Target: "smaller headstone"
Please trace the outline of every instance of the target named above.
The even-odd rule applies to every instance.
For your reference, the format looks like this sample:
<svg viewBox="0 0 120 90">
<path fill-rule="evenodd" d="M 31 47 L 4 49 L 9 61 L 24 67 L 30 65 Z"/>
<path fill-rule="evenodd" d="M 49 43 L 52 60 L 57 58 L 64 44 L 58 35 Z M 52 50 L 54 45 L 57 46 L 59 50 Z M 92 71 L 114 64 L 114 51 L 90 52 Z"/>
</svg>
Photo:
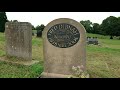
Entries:
<svg viewBox="0 0 120 90">
<path fill-rule="evenodd" d="M 32 60 L 32 27 L 30 23 L 26 22 L 19 22 L 16 20 L 15 20 L 11 22 L 7 22 L 5 25 L 5 30 L 6 46 L 6 52 L 7 56 L 13 56 L 24 59 L 25 60 Z"/>
</svg>

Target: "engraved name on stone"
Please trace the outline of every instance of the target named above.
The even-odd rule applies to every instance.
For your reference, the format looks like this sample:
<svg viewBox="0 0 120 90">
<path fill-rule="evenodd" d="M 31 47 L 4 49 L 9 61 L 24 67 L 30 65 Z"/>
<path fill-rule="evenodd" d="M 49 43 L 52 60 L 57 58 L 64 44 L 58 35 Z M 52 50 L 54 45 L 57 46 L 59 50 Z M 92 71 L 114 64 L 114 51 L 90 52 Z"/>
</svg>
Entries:
<svg viewBox="0 0 120 90">
<path fill-rule="evenodd" d="M 66 48 L 70 47 L 74 45 L 78 42 L 80 38 L 80 34 L 77 28 L 74 26 L 70 24 L 64 23 L 59 23 L 61 24 L 57 24 L 53 26 L 48 30 L 47 35 L 48 41 L 53 45 L 60 48 Z"/>
</svg>

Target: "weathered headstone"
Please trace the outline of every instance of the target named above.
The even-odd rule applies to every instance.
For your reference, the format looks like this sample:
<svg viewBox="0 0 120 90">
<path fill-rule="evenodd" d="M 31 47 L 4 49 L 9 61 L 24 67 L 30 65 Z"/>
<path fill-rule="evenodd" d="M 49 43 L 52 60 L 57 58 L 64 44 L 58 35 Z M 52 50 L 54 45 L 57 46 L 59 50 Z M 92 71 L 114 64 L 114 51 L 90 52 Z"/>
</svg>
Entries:
<svg viewBox="0 0 120 90">
<path fill-rule="evenodd" d="M 98 41 L 97 37 L 94 37 L 94 45 L 98 45 Z"/>
<path fill-rule="evenodd" d="M 6 54 L 9 56 L 13 56 L 27 60 L 32 60 L 32 27 L 30 23 L 26 22 L 19 22 L 15 21 L 17 22 L 13 21 L 15 22 L 7 22 L 5 26 L 5 30 L 6 44 Z"/>
<path fill-rule="evenodd" d="M 54 20 L 47 25 L 43 31 L 43 40 L 44 64 L 44 71 L 41 75 L 41 77 L 46 78 L 64 78 L 68 77 L 68 76 L 73 74 L 73 72 L 72 67 L 75 66 L 75 67 L 83 65 L 83 70 L 86 70 L 86 32 L 83 26 L 78 22 L 74 20 L 66 18 L 61 18 L 59 19 Z"/>
<path fill-rule="evenodd" d="M 88 46 L 90 44 L 98 45 L 98 41 L 97 37 L 87 37 L 87 42 Z"/>
</svg>

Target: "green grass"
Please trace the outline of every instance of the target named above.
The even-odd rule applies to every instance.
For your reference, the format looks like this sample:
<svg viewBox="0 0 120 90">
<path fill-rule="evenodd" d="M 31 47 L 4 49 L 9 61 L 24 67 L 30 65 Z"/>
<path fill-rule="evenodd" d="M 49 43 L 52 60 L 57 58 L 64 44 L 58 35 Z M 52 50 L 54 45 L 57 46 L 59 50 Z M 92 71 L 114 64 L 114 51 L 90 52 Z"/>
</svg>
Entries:
<svg viewBox="0 0 120 90">
<path fill-rule="evenodd" d="M 107 36 L 96 34 L 87 33 L 87 36 L 90 37 L 98 37 L 100 39 L 109 39 L 110 37 L 111 36 Z"/>
<path fill-rule="evenodd" d="M 39 77 L 40 74 L 43 70 L 43 66 L 39 65 L 41 64 L 36 64 L 29 66 L 17 65 L 9 63 L 1 62 L 0 63 L 0 77 L 5 78 L 34 78 Z"/>
<path fill-rule="evenodd" d="M 37 33 L 37 30 L 32 30 L 32 32 Z"/>
<path fill-rule="evenodd" d="M 105 39 L 98 39 L 100 43 L 100 45 L 88 45 L 87 48 L 87 70 L 92 78 L 120 78 L 120 40 L 111 40 L 107 38 Z M 91 35 L 92 37 L 92 34 Z"/>
<path fill-rule="evenodd" d="M 0 33 L 0 56 L 4 56 L 5 54 L 5 46 L 4 48 L 5 44 L 5 39 L 4 35 L 5 37 L 4 33 Z"/>
<path fill-rule="evenodd" d="M 120 40 L 111 40 L 110 41 L 109 36 L 105 36 L 94 34 L 87 34 L 87 36 L 95 37 L 97 36 L 100 43 L 100 45 L 87 45 L 87 58 L 86 62 L 87 70 L 90 75 L 91 78 L 120 78 Z M 35 60 L 39 60 L 40 62 L 36 64 L 30 66 L 18 65 L 4 62 L 0 62 L 0 78 L 34 78 L 39 77 L 43 70 L 43 45 L 42 40 L 41 38 L 37 38 L 34 36 L 33 35 L 32 42 L 32 59 Z M 5 41 L 4 34 L 2 33 L 0 33 L 0 58 L 4 57 L 6 56 L 5 49 Z"/>
<path fill-rule="evenodd" d="M 43 50 L 42 45 L 42 39 L 38 38 L 37 38 L 33 36 L 32 41 L 32 59 L 35 60 L 39 60 L 40 62 L 36 64 L 29 66 L 21 65 L 3 62 L 0 62 L 0 78 L 34 78 L 39 77 L 43 70 L 43 57 L 42 53 L 43 55 L 42 48 Z M 6 36 L 2 33 L 0 33 L 0 58 L 4 57 L 6 56 L 5 49 L 5 37 L 3 36 Z M 14 62 L 15 58 L 13 57 L 8 59 L 11 59 L 9 60 L 13 59 Z"/>
</svg>

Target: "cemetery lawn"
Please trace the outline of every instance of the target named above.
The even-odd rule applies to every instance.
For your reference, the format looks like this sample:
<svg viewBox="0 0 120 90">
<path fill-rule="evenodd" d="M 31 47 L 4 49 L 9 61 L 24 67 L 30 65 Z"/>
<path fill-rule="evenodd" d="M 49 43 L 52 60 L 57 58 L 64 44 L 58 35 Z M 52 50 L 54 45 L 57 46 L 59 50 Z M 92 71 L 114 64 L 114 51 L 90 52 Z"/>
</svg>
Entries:
<svg viewBox="0 0 120 90">
<path fill-rule="evenodd" d="M 99 38 L 98 40 L 100 44 L 101 45 L 87 45 L 87 65 L 86 63 L 88 73 L 89 73 L 92 78 L 120 78 L 120 40 L 114 39 L 115 40 L 111 40 L 110 41 L 109 36 L 105 36 L 94 34 L 87 34 L 87 36 L 95 37 L 95 36 Z"/>
<path fill-rule="evenodd" d="M 99 39 L 100 45 L 87 45 L 87 54 L 86 61 L 87 71 L 90 75 L 91 78 L 120 78 L 120 40 L 115 40 L 117 39 L 111 40 L 110 40 L 108 36 L 105 36 L 93 34 L 87 34 L 87 36 L 92 36 L 90 37 L 97 36 Z M 32 60 L 38 60 L 39 62 L 39 63 L 31 65 L 32 66 L 28 66 L 17 64 L 9 63 L 1 61 L 0 62 L 0 78 L 36 78 L 40 76 L 40 75 L 43 71 L 43 47 L 42 40 L 41 38 L 37 38 L 34 36 L 33 35 L 32 42 Z M 5 48 L 5 42 L 4 33 L 0 33 L 0 59 L 1 59 L 6 57 Z M 15 58 L 13 58 L 13 61 L 15 61 Z M 11 58 L 6 58 L 9 59 Z"/>
<path fill-rule="evenodd" d="M 29 66 L 18 64 L 9 63 L 1 61 L 0 62 L 0 78 L 35 78 L 39 77 L 42 72 L 43 72 L 43 59 L 42 44 L 42 39 L 34 37 L 33 36 L 32 43 L 32 60 L 37 60 L 40 62 Z M 5 45 L 5 37 L 4 33 L 0 33 L 0 59 L 1 59 L 5 58 L 6 60 Z M 8 58 L 6 59 L 10 60 L 12 59 L 13 61 L 14 62 L 18 60 L 16 58 Z"/>
</svg>

